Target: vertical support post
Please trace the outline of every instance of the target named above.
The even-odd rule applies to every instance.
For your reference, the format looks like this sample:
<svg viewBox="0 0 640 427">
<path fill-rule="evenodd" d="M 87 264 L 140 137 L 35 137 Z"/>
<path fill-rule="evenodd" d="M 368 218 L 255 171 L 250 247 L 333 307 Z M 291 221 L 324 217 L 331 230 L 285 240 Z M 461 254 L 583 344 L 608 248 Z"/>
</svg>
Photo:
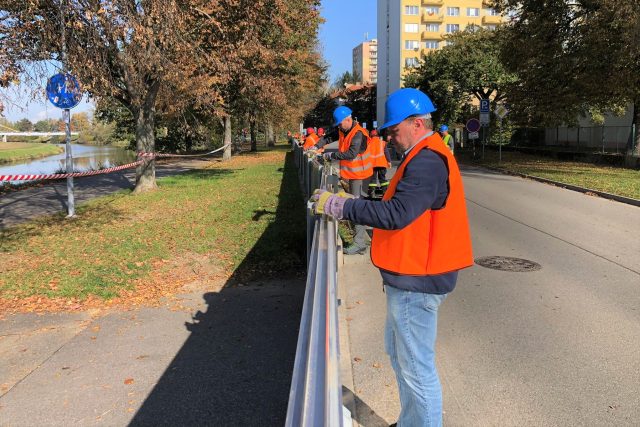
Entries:
<svg viewBox="0 0 640 427">
<path fill-rule="evenodd" d="M 64 109 L 63 116 L 64 116 L 66 139 L 65 149 L 66 155 L 66 173 L 73 173 L 73 161 L 71 143 L 70 109 Z M 68 206 L 68 213 L 67 218 L 73 218 L 75 214 L 74 186 L 73 177 L 68 177 L 67 180 Z"/>
<path fill-rule="evenodd" d="M 502 155 L 501 157 L 502 147 L 502 119 L 499 119 L 499 136 L 498 140 L 499 148 L 499 164 L 501 163 Z"/>
</svg>

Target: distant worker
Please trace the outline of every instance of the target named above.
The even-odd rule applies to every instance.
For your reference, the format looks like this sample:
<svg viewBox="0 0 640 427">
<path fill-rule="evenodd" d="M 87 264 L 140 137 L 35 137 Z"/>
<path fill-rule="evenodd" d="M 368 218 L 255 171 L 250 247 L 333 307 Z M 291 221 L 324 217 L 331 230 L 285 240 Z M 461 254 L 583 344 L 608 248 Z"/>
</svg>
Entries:
<svg viewBox="0 0 640 427">
<path fill-rule="evenodd" d="M 315 144 L 319 141 L 320 137 L 315 132 L 314 128 L 310 127 L 306 129 L 307 135 L 302 148 L 305 150 L 309 149 L 315 146 Z"/>
<path fill-rule="evenodd" d="M 373 167 L 367 147 L 369 136 L 368 131 L 352 118 L 352 110 L 345 106 L 340 106 L 333 112 L 334 126 L 338 127 L 339 142 L 338 147 L 338 152 L 326 153 L 322 155 L 326 161 L 339 160 L 340 168 L 340 177 L 348 183 L 348 193 L 358 198 L 367 196 L 368 180 L 372 177 Z M 354 244 L 343 250 L 345 255 L 361 254 L 366 251 L 368 238 L 365 225 L 355 224 Z M 322 148 L 328 143 L 327 138 L 322 138 L 315 147 Z"/>
<path fill-rule="evenodd" d="M 317 134 L 320 138 L 325 136 L 325 132 L 323 128 L 318 128 Z"/>
<path fill-rule="evenodd" d="M 417 89 L 405 88 L 392 93 L 386 101 L 386 119 L 384 125 L 398 152 L 403 153 L 403 158 L 382 201 L 351 199 L 317 189 L 313 196 L 315 212 L 374 227 L 371 249 L 371 258 L 374 265 L 379 268 L 386 297 L 385 347 L 396 375 L 401 403 L 401 410 L 397 424 L 402 427 L 415 426 L 442 426 L 442 392 L 435 361 L 438 310 L 441 303 L 456 285 L 459 270 L 473 266 L 472 247 L 462 179 L 456 160 L 434 131 L 430 113 L 436 109 L 427 95 Z"/>
<path fill-rule="evenodd" d="M 368 150 L 371 156 L 373 169 L 373 175 L 369 185 L 369 196 L 373 198 L 381 198 L 389 185 L 389 182 L 386 178 L 387 169 L 390 165 L 391 159 L 389 151 L 386 145 L 386 141 L 379 137 L 377 129 L 373 129 L 370 133 L 369 146 Z"/>
<path fill-rule="evenodd" d="M 446 125 L 441 125 L 439 130 L 443 140 L 444 144 L 453 152 L 454 150 L 455 140 L 453 136 L 448 132 L 448 126 Z"/>
</svg>

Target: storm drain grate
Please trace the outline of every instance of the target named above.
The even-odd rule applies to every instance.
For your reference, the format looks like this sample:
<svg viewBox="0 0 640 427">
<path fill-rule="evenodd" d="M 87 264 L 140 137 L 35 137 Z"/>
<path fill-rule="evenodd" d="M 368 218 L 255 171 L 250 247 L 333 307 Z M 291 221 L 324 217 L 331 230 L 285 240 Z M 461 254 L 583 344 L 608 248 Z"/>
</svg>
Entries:
<svg viewBox="0 0 640 427">
<path fill-rule="evenodd" d="M 475 260 L 475 263 L 486 268 L 503 271 L 518 272 L 530 272 L 539 270 L 542 268 L 540 264 L 529 260 L 519 258 L 496 256 L 490 256 L 486 257 L 482 257 Z"/>
</svg>

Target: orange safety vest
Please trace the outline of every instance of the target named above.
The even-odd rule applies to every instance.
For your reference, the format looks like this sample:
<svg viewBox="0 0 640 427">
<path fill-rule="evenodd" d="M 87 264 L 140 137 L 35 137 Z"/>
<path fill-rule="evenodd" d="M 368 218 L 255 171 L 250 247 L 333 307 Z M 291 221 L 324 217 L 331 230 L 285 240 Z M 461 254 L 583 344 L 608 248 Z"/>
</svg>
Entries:
<svg viewBox="0 0 640 427">
<path fill-rule="evenodd" d="M 388 164 L 385 155 L 385 150 L 386 142 L 379 137 L 371 137 L 369 140 L 368 150 L 371 155 L 372 162 L 373 168 L 378 167 L 387 168 Z"/>
<path fill-rule="evenodd" d="M 373 175 L 373 168 L 371 160 L 371 155 L 367 148 L 363 153 L 358 153 L 353 160 L 340 160 L 340 174 L 343 179 L 362 180 L 368 178 Z M 339 134 L 339 144 L 338 148 L 339 152 L 348 152 L 352 140 L 358 131 L 362 132 L 365 138 L 364 143 L 368 143 L 369 136 L 367 131 L 356 122 L 346 137 L 340 129 Z"/>
<path fill-rule="evenodd" d="M 313 134 L 308 135 L 305 140 L 303 147 L 304 150 L 308 149 L 312 147 L 318 142 L 320 138 L 316 135 L 318 134 L 313 133 Z"/>
<path fill-rule="evenodd" d="M 374 229 L 371 247 L 371 258 L 374 265 L 379 268 L 391 272 L 404 275 L 437 275 L 462 269 L 473 265 L 472 247 L 469 228 L 462 181 L 457 162 L 438 134 L 434 134 L 421 141 L 411 150 L 394 175 L 382 201 L 390 200 L 395 193 L 398 183 L 402 178 L 407 165 L 422 149 L 430 149 L 444 159 L 448 169 L 449 194 L 444 206 L 437 210 L 427 210 L 410 224 L 400 230 L 390 230 Z"/>
</svg>

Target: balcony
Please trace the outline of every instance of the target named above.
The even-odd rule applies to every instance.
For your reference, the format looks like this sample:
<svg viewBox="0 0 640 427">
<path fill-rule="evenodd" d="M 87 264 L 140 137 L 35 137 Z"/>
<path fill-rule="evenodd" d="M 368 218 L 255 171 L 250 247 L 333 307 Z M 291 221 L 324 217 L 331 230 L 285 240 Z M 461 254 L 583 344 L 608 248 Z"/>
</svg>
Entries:
<svg viewBox="0 0 640 427">
<path fill-rule="evenodd" d="M 502 22 L 502 16 L 499 15 L 495 16 L 486 15 L 482 17 L 482 24 L 487 25 L 494 25 L 501 24 Z"/>
<path fill-rule="evenodd" d="M 442 23 L 444 18 L 444 16 L 442 13 L 438 14 L 430 14 L 426 12 L 422 13 L 422 18 L 423 22 L 428 23 Z"/>
<path fill-rule="evenodd" d="M 440 32 L 432 31 L 423 31 L 421 34 L 421 38 L 422 40 L 429 39 L 438 39 L 438 40 L 442 39 L 442 36 Z"/>
<path fill-rule="evenodd" d="M 442 6 L 444 5 L 444 1 L 442 0 L 422 0 L 422 5 L 427 6 Z"/>
</svg>

